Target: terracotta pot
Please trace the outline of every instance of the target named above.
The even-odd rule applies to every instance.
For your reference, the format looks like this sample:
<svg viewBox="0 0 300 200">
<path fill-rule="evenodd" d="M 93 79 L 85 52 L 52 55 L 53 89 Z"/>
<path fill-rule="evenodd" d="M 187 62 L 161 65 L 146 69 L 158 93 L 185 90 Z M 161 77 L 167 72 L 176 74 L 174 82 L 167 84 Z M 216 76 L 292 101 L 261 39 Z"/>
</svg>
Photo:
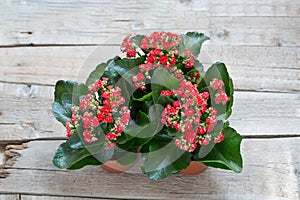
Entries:
<svg viewBox="0 0 300 200">
<path fill-rule="evenodd" d="M 206 166 L 202 163 L 201 162 L 191 161 L 190 165 L 185 169 L 179 172 L 179 174 L 194 175 L 200 174 L 201 173 L 206 170 L 207 166 Z"/>
<path fill-rule="evenodd" d="M 115 160 L 111 160 L 106 162 L 100 166 L 103 170 L 108 171 L 108 172 L 117 174 L 122 173 L 129 170 L 132 166 L 132 165 L 125 166 L 120 164 Z"/>
</svg>

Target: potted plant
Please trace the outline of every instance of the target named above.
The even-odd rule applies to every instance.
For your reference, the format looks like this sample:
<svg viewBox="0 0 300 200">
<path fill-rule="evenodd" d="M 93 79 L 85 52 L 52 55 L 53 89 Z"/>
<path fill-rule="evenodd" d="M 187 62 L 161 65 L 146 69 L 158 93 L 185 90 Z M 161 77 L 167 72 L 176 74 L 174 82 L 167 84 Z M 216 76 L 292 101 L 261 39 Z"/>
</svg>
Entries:
<svg viewBox="0 0 300 200">
<path fill-rule="evenodd" d="M 195 170 L 189 173 L 188 169 L 203 171 L 207 166 L 242 172 L 242 158 L 240 154 L 240 145 L 242 138 L 229 124 L 228 119 L 231 114 L 233 102 L 233 83 L 224 63 L 217 62 L 205 71 L 203 66 L 197 58 L 203 42 L 210 39 L 202 33 L 190 32 L 180 35 L 168 32 L 154 32 L 150 35 L 128 35 L 121 44 L 121 50 L 126 56 L 122 58 L 117 56 L 97 66 L 84 83 L 79 83 L 72 81 L 57 81 L 55 89 L 55 98 L 52 109 L 55 117 L 66 127 L 68 140 L 60 145 L 52 161 L 57 168 L 78 169 L 88 165 L 103 165 L 106 170 L 112 161 L 122 166 L 131 166 L 140 154 L 142 162 L 141 170 L 149 179 L 156 180 L 162 179 L 177 173 L 195 174 Z M 127 169 L 116 169 L 119 172 Z"/>
</svg>

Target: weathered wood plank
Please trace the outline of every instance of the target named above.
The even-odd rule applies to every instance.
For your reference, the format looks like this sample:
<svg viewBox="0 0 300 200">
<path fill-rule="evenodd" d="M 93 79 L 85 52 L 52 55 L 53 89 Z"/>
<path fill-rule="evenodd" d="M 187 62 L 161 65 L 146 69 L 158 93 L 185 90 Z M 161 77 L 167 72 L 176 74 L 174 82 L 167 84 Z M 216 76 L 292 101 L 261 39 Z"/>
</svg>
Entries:
<svg viewBox="0 0 300 200">
<path fill-rule="evenodd" d="M 299 199 L 300 163 L 300 138 L 282 138 L 280 139 L 247 139 L 242 142 L 242 153 L 244 157 L 244 171 L 240 174 L 210 168 L 203 173 L 197 176 L 190 176 L 176 175 L 161 181 L 155 182 L 146 179 L 143 174 L 135 173 L 127 173 L 116 175 L 103 172 L 99 167 L 87 167 L 78 171 L 74 171 L 56 170 L 51 164 L 53 153 L 61 141 L 40 141 L 30 142 L 27 149 L 17 151 L 21 156 L 13 166 L 7 166 L 10 174 L 6 179 L 0 179 L 0 192 L 23 193 L 27 194 L 76 196 L 131 199 L 161 199 L 165 198 L 172 199 L 176 198 L 187 199 L 206 197 L 210 199 Z"/>
<path fill-rule="evenodd" d="M 40 86 L 34 85 L 30 87 L 20 84 L 14 84 L 0 83 L 0 111 L 2 114 L 0 117 L 0 141 L 37 139 L 38 138 L 49 138 L 64 137 L 65 133 L 62 125 L 56 121 L 51 112 L 51 106 L 53 99 L 54 87 L 50 86 Z M 232 125 L 243 135 L 295 135 L 299 134 L 300 107 L 300 94 L 251 92 L 235 92 L 234 109 L 231 119 Z"/>
<path fill-rule="evenodd" d="M 4 48 L 0 49 L 0 81 L 7 82 L 22 83 L 29 84 L 54 85 L 56 81 L 60 79 L 75 80 L 84 80 L 96 65 L 107 60 L 115 55 L 120 55 L 119 46 L 102 46 L 100 47 L 47 47 L 25 48 Z M 202 49 L 200 60 L 208 66 L 213 63 L 220 60 L 226 63 L 233 78 L 236 89 L 242 90 L 292 92 L 299 91 L 300 85 L 300 48 L 288 48 L 284 47 L 278 48 L 258 47 L 226 46 L 212 45 L 208 43 Z"/>
<path fill-rule="evenodd" d="M 100 44 L 124 32 L 134 32 L 144 30 L 155 30 L 184 31 L 192 29 L 202 31 L 209 33 L 213 39 L 213 43 L 220 44 L 225 44 L 275 46 L 299 46 L 299 40 L 298 34 L 299 30 L 299 2 L 290 0 L 259 2 L 261 1 L 252 1 L 242 2 L 237 0 L 233 1 L 189 1 L 185 0 L 175 1 L 169 0 L 157 2 L 156 1 L 150 2 L 130 0 L 125 2 L 118 0 L 111 4 L 109 0 L 101 1 L 90 0 L 85 2 L 79 1 L 45 1 L 41 2 L 37 1 L 21 1 L 1 1 L 0 12 L 2 16 L 0 19 L 0 45 L 44 44 Z"/>
<path fill-rule="evenodd" d="M 113 199 L 97 198 L 78 197 L 73 197 L 59 196 L 61 197 L 53 196 L 41 196 L 25 195 L 20 195 L 21 199 L 22 200 L 93 200 L 97 199 L 102 200 L 115 200 Z"/>
<path fill-rule="evenodd" d="M 16 194 L 16 195 L 11 194 L 13 195 L 7 194 L 0 194 L 0 200 L 20 200 L 20 196 Z"/>
</svg>

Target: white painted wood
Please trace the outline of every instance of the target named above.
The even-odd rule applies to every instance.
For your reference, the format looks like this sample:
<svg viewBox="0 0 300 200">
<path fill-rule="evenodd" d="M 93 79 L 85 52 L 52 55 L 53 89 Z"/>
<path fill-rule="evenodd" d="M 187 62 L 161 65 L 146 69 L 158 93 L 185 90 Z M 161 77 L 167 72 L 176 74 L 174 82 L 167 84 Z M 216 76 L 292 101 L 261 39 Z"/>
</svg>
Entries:
<svg viewBox="0 0 300 200">
<path fill-rule="evenodd" d="M 120 55 L 119 46 L 103 46 L 99 47 L 46 47 L 24 48 L 4 48 L 0 49 L 0 81 L 18 83 L 46 85 L 54 85 L 56 81 L 60 79 L 73 80 L 85 80 L 89 73 L 94 69 L 96 65 L 109 59 L 116 55 Z M 217 61 L 221 61 L 226 64 L 233 79 L 235 84 L 235 88 L 241 90 L 291 92 L 299 91 L 300 85 L 300 49 L 283 47 L 279 48 L 261 47 L 229 46 L 211 45 L 209 42 L 203 46 L 199 59 L 207 66 Z"/>
<path fill-rule="evenodd" d="M 49 138 L 64 137 L 65 131 L 62 125 L 55 120 L 51 111 L 51 105 L 53 101 L 54 86 L 40 86 L 34 85 L 30 87 L 20 84 L 14 84 L 0 83 L 0 111 L 2 114 L 0 117 L 0 140 L 22 140 L 42 138 Z M 233 113 L 230 119 L 232 125 L 243 135 L 299 135 L 300 105 L 300 94 L 251 92 L 235 92 Z"/>
<path fill-rule="evenodd" d="M 132 0 L 126 1 L 117 0 L 112 3 L 108 0 L 100 1 L 93 0 L 83 1 L 72 1 L 68 0 L 63 2 L 57 0 L 53 1 L 23 1 L 21 0 L 13 1 L 6 0 L 1 2 L 0 7 L 1 18 L 0 19 L 0 45 L 45 44 L 100 44 L 124 32 L 139 32 L 143 30 L 160 30 L 179 31 L 194 30 L 206 32 L 213 38 L 213 43 L 217 44 L 244 45 L 281 46 L 299 46 L 299 40 L 298 36 L 300 19 L 299 18 L 299 2 L 291 0 L 271 1 L 221 1 L 180 0 L 174 1 L 170 0 L 149 2 Z"/>
<path fill-rule="evenodd" d="M 4 191 L 13 193 L 17 192 L 21 193 L 45 195 L 60 195 L 67 196 L 117 198 L 158 199 L 167 198 L 172 199 L 177 198 L 184 199 L 205 197 L 210 199 L 298 199 L 299 197 L 300 164 L 299 159 L 300 138 L 281 138 L 279 139 L 245 139 L 242 143 L 242 152 L 244 159 L 244 171 L 240 174 L 236 174 L 232 172 L 209 168 L 203 173 L 197 176 L 193 176 L 175 175 L 164 180 L 155 182 L 146 179 L 143 174 L 135 173 L 127 173 L 116 175 L 104 172 L 98 167 L 87 167 L 78 171 L 74 171 L 56 170 L 51 164 L 53 153 L 61 141 L 40 141 L 30 142 L 27 149 L 17 151 L 21 156 L 13 166 L 7 166 L 10 174 L 6 179 L 0 179 L 0 193 Z"/>
</svg>

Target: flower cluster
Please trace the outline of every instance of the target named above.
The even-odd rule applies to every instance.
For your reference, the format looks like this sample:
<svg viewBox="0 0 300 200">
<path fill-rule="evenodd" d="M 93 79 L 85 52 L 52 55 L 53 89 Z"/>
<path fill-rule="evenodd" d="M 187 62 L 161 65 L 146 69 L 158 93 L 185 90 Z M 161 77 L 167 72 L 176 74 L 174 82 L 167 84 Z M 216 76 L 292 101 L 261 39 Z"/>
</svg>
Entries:
<svg viewBox="0 0 300 200">
<path fill-rule="evenodd" d="M 195 85 L 194 85 L 189 81 L 184 80 L 179 83 L 178 89 L 169 91 L 165 90 L 161 92 L 162 96 L 174 97 L 179 100 L 175 100 L 172 105 L 170 104 L 167 105 L 162 113 L 161 118 L 161 122 L 168 127 L 174 128 L 181 133 L 177 139 L 176 138 L 175 144 L 182 149 L 190 152 L 194 151 L 198 144 L 203 145 L 207 145 L 213 138 L 215 143 L 221 142 L 224 137 L 222 132 L 217 135 L 210 134 L 213 130 L 217 122 L 216 116 L 217 112 L 214 108 L 208 106 L 209 93 L 205 92 L 199 93 Z"/>
<path fill-rule="evenodd" d="M 190 72 L 189 75 L 188 77 L 187 75 L 187 79 L 191 81 L 193 83 L 198 85 L 200 83 L 201 79 L 201 75 L 199 71 L 198 70 L 194 70 Z"/>
<path fill-rule="evenodd" d="M 110 148 L 114 146 L 117 139 L 123 133 L 124 129 L 128 124 L 130 117 L 130 111 L 126 106 L 122 106 L 125 102 L 124 98 L 121 94 L 121 89 L 107 84 L 108 80 L 107 78 L 103 78 L 96 81 L 88 87 L 89 93 L 84 96 L 81 100 L 79 106 L 73 106 L 72 108 L 71 121 L 66 123 L 67 135 L 69 138 L 72 134 L 72 133 L 77 127 L 82 126 L 83 130 L 83 138 L 86 143 L 91 143 L 99 140 L 100 136 L 101 130 L 106 134 L 105 138 L 107 142 L 107 148 Z M 110 128 L 109 130 L 102 130 L 100 125 L 104 123 L 108 124 Z"/>
<path fill-rule="evenodd" d="M 176 64 L 184 64 L 185 68 L 189 69 L 194 66 L 194 57 L 190 50 L 186 49 L 180 54 L 179 51 L 179 46 L 181 39 L 179 35 L 168 32 L 155 32 L 148 36 L 143 38 L 139 47 L 146 55 L 145 63 L 140 65 L 139 68 L 140 70 L 138 74 L 134 76 L 132 76 L 132 80 L 135 87 L 145 91 L 146 87 L 146 82 L 152 79 L 150 75 L 151 71 L 160 67 L 164 68 L 170 72 L 174 77 L 178 79 L 182 79 L 184 74 L 182 70 L 177 67 L 176 68 Z M 122 52 L 126 52 L 126 56 L 130 58 L 135 56 L 136 54 L 137 45 L 131 40 L 132 35 L 128 35 L 124 40 L 121 46 Z"/>
<path fill-rule="evenodd" d="M 133 36 L 132 34 L 128 34 L 130 35 L 126 36 L 121 44 L 121 48 L 120 46 L 121 52 L 125 53 L 126 51 L 126 55 L 128 58 L 135 57 L 137 53 L 136 50 L 137 46 L 135 44 L 131 39 Z"/>
<path fill-rule="evenodd" d="M 224 84 L 223 81 L 222 81 L 218 79 L 214 78 L 210 83 L 210 86 L 215 90 L 217 90 L 217 92 L 214 97 L 215 102 L 218 104 L 222 103 L 224 105 L 228 102 L 230 101 L 230 97 L 227 96 L 223 88 Z"/>
<path fill-rule="evenodd" d="M 164 49 L 168 51 L 173 51 L 177 50 L 177 46 L 180 44 L 181 40 L 180 36 L 179 35 L 168 32 L 153 32 L 150 36 L 146 36 L 141 42 L 140 48 L 143 50 L 154 49 Z"/>
</svg>

